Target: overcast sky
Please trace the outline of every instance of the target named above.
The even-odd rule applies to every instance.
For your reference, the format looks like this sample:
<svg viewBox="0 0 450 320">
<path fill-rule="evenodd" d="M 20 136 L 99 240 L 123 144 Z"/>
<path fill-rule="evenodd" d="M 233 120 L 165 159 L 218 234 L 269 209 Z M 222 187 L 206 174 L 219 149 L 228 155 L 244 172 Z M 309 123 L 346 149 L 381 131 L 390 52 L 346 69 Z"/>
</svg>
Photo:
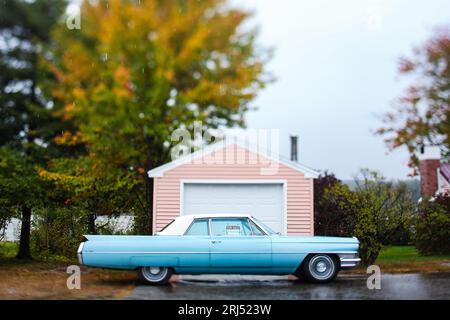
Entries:
<svg viewBox="0 0 450 320">
<path fill-rule="evenodd" d="M 389 153 L 383 142 L 383 138 L 372 133 L 382 124 L 380 117 L 391 108 L 393 100 L 401 95 L 408 81 L 397 77 L 397 61 L 400 56 L 410 55 L 413 47 L 419 45 L 430 36 L 436 27 L 450 25 L 450 0 L 230 0 L 232 4 L 255 12 L 250 24 L 260 26 L 259 44 L 274 48 L 274 56 L 268 67 L 278 80 L 263 90 L 253 105 L 259 107 L 258 111 L 250 112 L 246 118 L 249 129 L 280 129 L 280 151 L 283 156 L 289 157 L 289 135 L 296 132 L 299 136 L 299 162 L 316 169 L 333 171 L 339 178 L 349 179 L 361 168 L 377 169 L 388 178 L 405 179 L 411 170 L 407 167 L 408 155 L 404 149 Z M 72 0 L 73 4 L 81 0 Z"/>
<path fill-rule="evenodd" d="M 299 134 L 299 162 L 320 170 L 329 169 L 343 179 L 351 178 L 362 167 L 380 170 L 386 177 L 404 179 L 410 171 L 407 166 L 408 156 L 405 150 L 396 151 L 388 154 L 380 136 L 374 136 L 372 132 L 381 125 L 379 116 L 390 109 L 393 100 L 400 95 L 408 82 L 397 78 L 397 61 L 400 56 L 410 54 L 413 46 L 421 44 L 432 32 L 435 27 L 450 24 L 450 1 L 446 0 L 240 0 L 232 0 L 235 4 L 254 11 L 255 15 L 252 22 L 260 26 L 259 43 L 274 47 L 275 53 L 269 67 L 278 80 L 263 91 L 255 102 L 260 109 L 247 115 L 248 128 L 280 129 L 280 148 L 282 154 L 289 156 L 289 134 L 295 132 Z"/>
</svg>

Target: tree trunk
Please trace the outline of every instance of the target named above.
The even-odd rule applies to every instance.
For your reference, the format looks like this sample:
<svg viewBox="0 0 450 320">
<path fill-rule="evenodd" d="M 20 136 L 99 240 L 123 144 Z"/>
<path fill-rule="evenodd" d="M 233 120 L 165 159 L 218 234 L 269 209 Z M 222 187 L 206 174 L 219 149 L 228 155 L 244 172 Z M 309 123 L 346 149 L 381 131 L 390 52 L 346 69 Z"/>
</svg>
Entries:
<svg viewBox="0 0 450 320">
<path fill-rule="evenodd" d="M 145 227 L 147 230 L 146 234 L 153 234 L 153 178 L 146 176 L 146 182 L 145 186 L 146 190 L 146 201 L 147 215 L 146 220 Z"/>
<path fill-rule="evenodd" d="M 19 250 L 17 255 L 16 258 L 21 259 L 32 259 L 30 249 L 30 240 L 31 218 L 31 208 L 27 207 L 28 206 L 23 206 L 22 208 L 21 231 L 20 235 Z"/>
<path fill-rule="evenodd" d="M 95 222 L 96 218 L 95 214 L 89 214 L 88 217 L 88 233 L 91 234 L 96 234 L 96 229 Z"/>
<path fill-rule="evenodd" d="M 145 211 L 142 216 L 136 217 L 135 223 L 136 229 L 140 234 L 153 234 L 153 213 L 154 215 L 153 208 L 154 183 L 154 179 L 148 176 L 148 171 L 156 167 L 165 163 L 164 159 L 165 161 L 163 142 L 159 143 L 155 138 L 150 136 L 151 137 L 147 137 L 147 145 L 148 143 L 147 155 L 145 163 L 145 172 L 143 175 L 145 187 Z"/>
</svg>

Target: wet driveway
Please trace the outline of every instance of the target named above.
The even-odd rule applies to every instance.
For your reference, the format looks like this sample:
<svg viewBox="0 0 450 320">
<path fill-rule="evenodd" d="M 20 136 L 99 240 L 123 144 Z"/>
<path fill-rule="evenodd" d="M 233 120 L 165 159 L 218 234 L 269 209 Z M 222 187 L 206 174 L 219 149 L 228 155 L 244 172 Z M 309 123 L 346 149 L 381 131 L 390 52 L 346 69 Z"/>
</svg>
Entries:
<svg viewBox="0 0 450 320">
<path fill-rule="evenodd" d="M 433 274 L 381 274 L 381 289 L 368 290 L 366 283 L 367 275 L 340 274 L 334 282 L 327 284 L 310 284 L 288 279 L 286 277 L 238 276 L 210 275 L 206 276 L 184 276 L 166 286 L 157 287 L 149 286 L 137 286 L 127 299 L 170 299 L 185 300 L 208 299 L 263 299 L 274 300 L 281 299 L 298 300 L 321 299 L 450 299 L 450 273 L 435 273 Z"/>
</svg>

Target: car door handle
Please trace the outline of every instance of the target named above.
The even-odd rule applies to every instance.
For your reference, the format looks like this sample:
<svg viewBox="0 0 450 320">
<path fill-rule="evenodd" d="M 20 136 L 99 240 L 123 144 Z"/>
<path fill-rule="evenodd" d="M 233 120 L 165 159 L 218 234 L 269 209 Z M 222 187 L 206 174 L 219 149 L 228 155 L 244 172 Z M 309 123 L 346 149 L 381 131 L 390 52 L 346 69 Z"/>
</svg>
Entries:
<svg viewBox="0 0 450 320">
<path fill-rule="evenodd" d="M 211 242 L 214 244 L 223 242 L 219 240 L 212 240 Z"/>
</svg>

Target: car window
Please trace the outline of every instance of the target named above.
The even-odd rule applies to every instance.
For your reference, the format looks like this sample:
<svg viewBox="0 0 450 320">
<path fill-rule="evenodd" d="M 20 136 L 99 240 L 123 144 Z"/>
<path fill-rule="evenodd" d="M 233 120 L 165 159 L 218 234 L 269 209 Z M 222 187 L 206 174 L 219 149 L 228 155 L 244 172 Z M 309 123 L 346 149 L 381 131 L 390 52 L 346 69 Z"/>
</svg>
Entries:
<svg viewBox="0 0 450 320">
<path fill-rule="evenodd" d="M 253 232 L 252 231 L 251 224 L 250 226 L 249 221 L 248 219 L 244 219 L 242 222 L 243 227 L 244 231 L 244 234 L 247 235 L 251 236 Z"/>
<path fill-rule="evenodd" d="M 214 236 L 250 236 L 251 232 L 251 228 L 248 224 L 247 219 L 243 218 L 213 218 L 212 221 L 212 231 Z"/>
<path fill-rule="evenodd" d="M 204 236 L 208 236 L 209 234 L 208 220 L 206 219 L 198 220 L 198 219 L 193 222 L 186 233 L 186 235 L 193 235 L 200 236 L 198 235 Z"/>
<path fill-rule="evenodd" d="M 259 227 L 257 227 L 255 223 L 249 219 L 248 218 L 248 222 L 250 229 L 251 227 L 251 234 L 254 236 L 261 236 L 265 235 Z"/>
<path fill-rule="evenodd" d="M 270 235 L 274 235 L 278 233 L 276 232 L 269 227 L 261 221 L 252 216 L 252 220 L 253 218 L 259 225 L 263 227 L 266 232 Z"/>
</svg>

